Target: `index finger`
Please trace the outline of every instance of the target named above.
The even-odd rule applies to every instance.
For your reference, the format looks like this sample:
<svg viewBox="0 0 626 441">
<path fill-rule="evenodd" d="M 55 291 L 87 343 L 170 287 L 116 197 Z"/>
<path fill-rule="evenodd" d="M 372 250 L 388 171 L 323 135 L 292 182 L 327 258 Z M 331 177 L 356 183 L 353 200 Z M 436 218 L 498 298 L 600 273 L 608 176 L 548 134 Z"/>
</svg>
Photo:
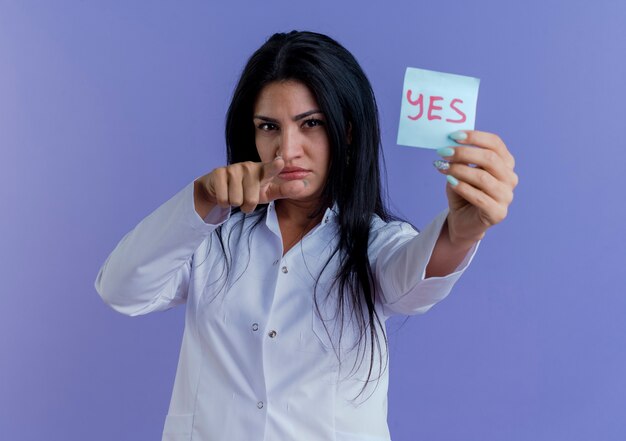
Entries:
<svg viewBox="0 0 626 441">
<path fill-rule="evenodd" d="M 285 165 L 284 160 L 280 157 L 276 157 L 275 159 L 269 162 L 262 164 L 260 180 L 262 186 L 268 183 L 281 172 Z"/>
<path fill-rule="evenodd" d="M 467 136 L 467 138 L 463 140 L 456 140 L 457 143 L 467 145 L 469 144 L 489 149 L 497 153 L 509 168 L 514 168 L 515 164 L 515 160 L 509 151 L 502 139 L 497 135 L 492 133 L 474 130 L 462 130 Z"/>
</svg>

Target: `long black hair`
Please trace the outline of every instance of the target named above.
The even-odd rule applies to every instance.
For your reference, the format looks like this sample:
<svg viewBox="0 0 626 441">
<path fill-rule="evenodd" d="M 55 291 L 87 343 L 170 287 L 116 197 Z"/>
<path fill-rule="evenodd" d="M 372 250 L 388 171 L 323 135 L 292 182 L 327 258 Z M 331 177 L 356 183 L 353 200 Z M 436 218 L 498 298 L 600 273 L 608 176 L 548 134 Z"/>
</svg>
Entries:
<svg viewBox="0 0 626 441">
<path fill-rule="evenodd" d="M 253 108 L 261 90 L 270 83 L 291 80 L 305 84 L 312 93 L 325 117 L 330 150 L 329 168 L 317 215 L 330 206 L 337 204 L 339 231 L 338 244 L 331 258 L 338 255 L 340 264 L 334 280 L 338 288 L 337 311 L 341 330 L 345 318 L 357 324 L 359 353 L 362 346 L 369 349 L 369 371 L 362 392 L 370 381 L 377 348 L 380 367 L 383 359 L 377 328 L 381 330 L 386 351 L 388 345 L 384 326 L 375 309 L 377 297 L 372 269 L 368 257 L 368 247 L 372 217 L 377 214 L 384 222 L 394 219 L 383 203 L 379 162 L 382 157 L 380 150 L 380 134 L 377 105 L 370 82 L 352 54 L 336 41 L 326 35 L 310 32 L 291 31 L 272 35 L 249 59 L 238 82 L 228 111 L 225 130 L 228 164 L 249 161 L 259 162 L 260 158 L 256 149 L 253 119 Z M 267 205 L 258 207 L 256 211 L 267 210 Z M 222 231 L 218 231 L 223 250 Z M 314 299 L 318 315 L 320 306 Z"/>
</svg>

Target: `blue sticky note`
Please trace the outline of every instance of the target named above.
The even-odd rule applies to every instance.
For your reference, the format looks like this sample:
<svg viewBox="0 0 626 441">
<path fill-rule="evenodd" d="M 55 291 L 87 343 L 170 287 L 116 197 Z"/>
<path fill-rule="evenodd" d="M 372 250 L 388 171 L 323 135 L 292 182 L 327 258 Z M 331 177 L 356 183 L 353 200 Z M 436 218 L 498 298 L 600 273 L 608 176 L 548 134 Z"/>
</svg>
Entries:
<svg viewBox="0 0 626 441">
<path fill-rule="evenodd" d="M 480 80 L 476 78 L 453 74 L 408 67 L 405 74 L 397 144 L 408 146 L 435 149 L 456 144 L 447 135 L 458 130 L 474 130 L 477 99 Z"/>
</svg>

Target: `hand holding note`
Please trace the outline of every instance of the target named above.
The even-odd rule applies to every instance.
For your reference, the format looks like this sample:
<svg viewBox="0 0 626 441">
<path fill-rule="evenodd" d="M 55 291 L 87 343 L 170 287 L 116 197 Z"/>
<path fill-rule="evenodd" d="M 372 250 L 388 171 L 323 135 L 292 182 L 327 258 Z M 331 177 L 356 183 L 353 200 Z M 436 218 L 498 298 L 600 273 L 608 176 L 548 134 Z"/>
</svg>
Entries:
<svg viewBox="0 0 626 441">
<path fill-rule="evenodd" d="M 468 146 L 463 146 L 443 148 L 438 151 L 449 165 L 447 168 L 440 168 L 440 172 L 447 175 L 448 184 L 446 190 L 449 205 L 448 230 L 451 242 L 465 247 L 481 239 L 488 228 L 502 221 L 507 216 L 508 208 L 513 199 L 513 190 L 518 184 L 518 177 L 514 170 L 515 160 L 500 137 L 494 134 L 480 131 L 469 130 L 463 132 L 467 138 L 456 141 Z"/>
<path fill-rule="evenodd" d="M 518 185 L 518 177 L 513 170 L 516 162 L 500 137 L 494 134 L 474 130 L 479 79 L 445 73 L 407 67 L 405 75 L 397 144 L 434 149 L 445 159 L 434 162 L 440 172 L 447 175 L 448 184 L 446 190 L 449 207 L 446 232 L 452 244 L 467 249 L 474 243 L 483 238 L 487 229 L 503 220 L 513 199 L 513 189 Z"/>
</svg>

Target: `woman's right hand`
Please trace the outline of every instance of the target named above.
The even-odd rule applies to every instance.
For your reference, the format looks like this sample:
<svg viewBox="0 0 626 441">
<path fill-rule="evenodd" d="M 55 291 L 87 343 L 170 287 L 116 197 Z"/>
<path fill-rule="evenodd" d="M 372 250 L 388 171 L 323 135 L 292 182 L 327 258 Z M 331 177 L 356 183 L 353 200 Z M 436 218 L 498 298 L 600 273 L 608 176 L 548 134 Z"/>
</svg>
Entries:
<svg viewBox="0 0 626 441">
<path fill-rule="evenodd" d="M 194 198 L 196 211 L 204 219 L 213 208 L 217 205 L 225 208 L 230 207 L 240 207 L 244 213 L 252 213 L 258 204 L 265 204 L 277 199 L 297 197 L 305 188 L 305 181 L 297 180 L 278 182 L 273 182 L 286 164 L 282 158 L 278 157 L 269 163 L 243 162 L 217 168 L 194 181 Z"/>
</svg>

